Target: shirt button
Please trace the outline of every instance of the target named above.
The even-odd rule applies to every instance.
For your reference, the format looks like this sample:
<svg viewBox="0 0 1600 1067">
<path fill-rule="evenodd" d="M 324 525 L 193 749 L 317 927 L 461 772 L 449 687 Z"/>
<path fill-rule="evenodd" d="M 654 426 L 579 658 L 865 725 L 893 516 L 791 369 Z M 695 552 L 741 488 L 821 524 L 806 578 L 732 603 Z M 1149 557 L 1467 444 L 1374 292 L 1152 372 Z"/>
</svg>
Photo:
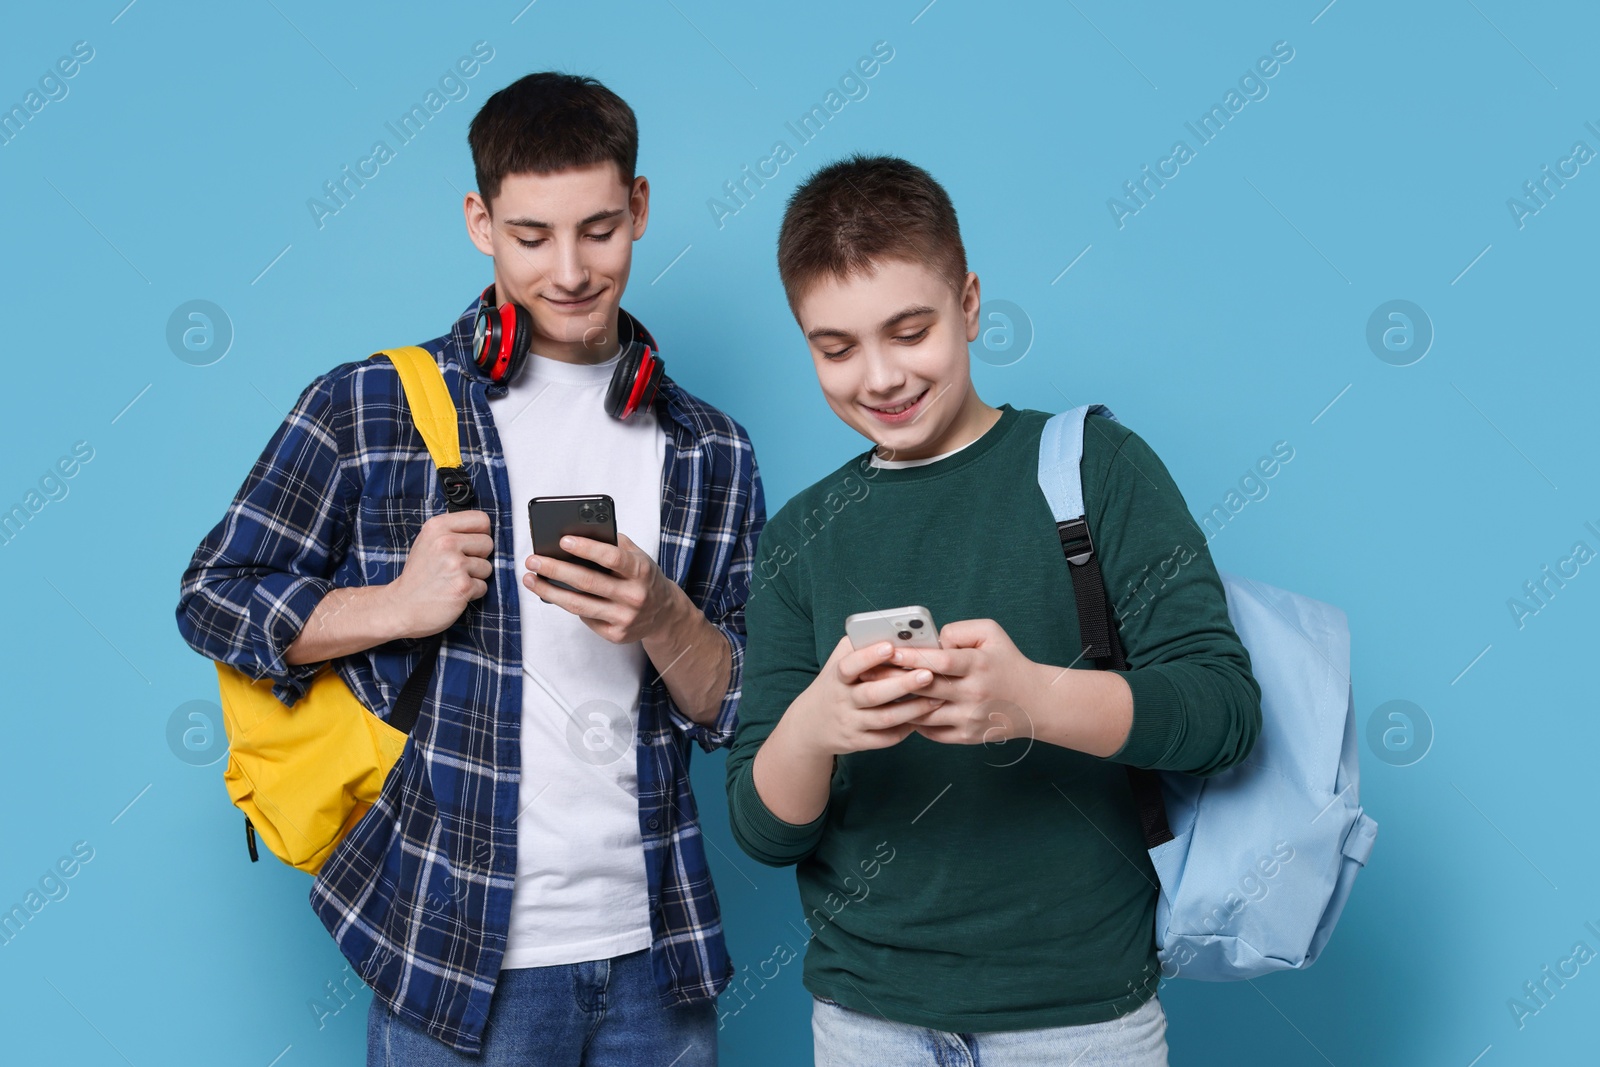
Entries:
<svg viewBox="0 0 1600 1067">
<path fill-rule="evenodd" d="M 652 831 L 656 831 L 660 829 L 661 821 L 657 816 L 650 816 L 646 821 L 647 828 Z"/>
</svg>

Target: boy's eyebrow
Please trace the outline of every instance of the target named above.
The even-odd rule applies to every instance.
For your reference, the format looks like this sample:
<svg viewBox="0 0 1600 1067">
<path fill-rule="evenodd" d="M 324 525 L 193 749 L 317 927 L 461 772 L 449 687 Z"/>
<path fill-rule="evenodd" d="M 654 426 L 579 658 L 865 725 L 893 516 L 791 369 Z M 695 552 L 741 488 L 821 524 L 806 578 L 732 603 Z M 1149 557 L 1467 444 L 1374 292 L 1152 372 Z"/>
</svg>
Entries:
<svg viewBox="0 0 1600 1067">
<path fill-rule="evenodd" d="M 880 327 L 880 331 L 890 330 L 906 319 L 921 315 L 933 313 L 935 309 L 929 306 L 921 305 L 904 309 L 884 320 Z"/>
<path fill-rule="evenodd" d="M 891 330 L 906 319 L 925 314 L 935 313 L 935 309 L 925 305 L 917 305 L 900 310 L 884 320 L 879 327 L 880 332 Z M 807 340 L 817 340 L 825 338 L 847 338 L 853 336 L 849 331 L 836 328 L 820 327 L 806 333 Z"/>
<path fill-rule="evenodd" d="M 596 212 L 578 222 L 580 228 L 603 220 L 619 216 L 624 213 L 622 208 L 616 208 Z M 507 219 L 505 224 L 509 226 L 540 229 L 556 229 L 553 224 L 529 218 L 521 218 Z"/>
</svg>

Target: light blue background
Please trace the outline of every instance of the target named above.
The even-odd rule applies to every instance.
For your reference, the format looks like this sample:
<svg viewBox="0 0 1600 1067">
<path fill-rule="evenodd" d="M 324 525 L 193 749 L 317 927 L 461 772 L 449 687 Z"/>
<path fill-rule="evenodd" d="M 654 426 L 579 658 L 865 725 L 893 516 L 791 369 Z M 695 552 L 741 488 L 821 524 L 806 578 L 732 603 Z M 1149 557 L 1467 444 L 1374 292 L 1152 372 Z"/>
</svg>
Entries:
<svg viewBox="0 0 1600 1067">
<path fill-rule="evenodd" d="M 95 56 L 0 154 L 6 366 L 0 508 L 10 508 L 80 439 L 95 455 L 0 553 L 7 683 L 0 908 L 16 903 L 77 840 L 95 855 L 0 953 L 0 1028 L 12 1063 L 297 1066 L 361 1062 L 367 994 L 319 1026 L 309 1003 L 349 972 L 306 904 L 307 878 L 272 861 L 251 866 L 217 766 L 189 766 L 168 747 L 167 721 L 184 701 L 214 698 L 212 670 L 180 641 L 172 619 L 180 570 L 301 388 L 329 365 L 440 334 L 490 276 L 463 233 L 459 201 L 473 181 L 464 129 L 489 92 L 532 70 L 554 67 L 598 76 L 635 106 L 655 201 L 626 302 L 660 337 L 674 377 L 743 421 L 755 439 L 771 510 L 865 444 L 826 410 L 777 281 L 773 252 L 784 197 L 806 173 L 850 150 L 905 154 L 951 191 L 985 295 L 1023 309 L 1008 325 L 1034 338 L 1026 358 L 1003 368 L 974 360 L 976 386 L 989 402 L 1048 408 L 1105 401 L 1161 454 L 1199 515 L 1281 440 L 1296 456 L 1211 544 L 1219 565 L 1341 605 L 1351 617 L 1359 723 L 1390 699 L 1419 704 L 1436 734 L 1420 762 L 1392 766 L 1364 747 L 1363 799 L 1383 829 L 1328 953 L 1312 970 L 1244 985 L 1166 984 L 1173 1063 L 1508 1065 L 1592 1060 L 1600 964 L 1589 964 L 1519 1030 L 1507 1002 L 1600 924 L 1592 822 L 1597 742 L 1593 673 L 1600 567 L 1585 567 L 1519 630 L 1506 602 L 1581 539 L 1598 550 L 1594 306 L 1600 165 L 1588 165 L 1519 230 L 1505 202 L 1580 139 L 1600 150 L 1595 17 L 1585 5 L 1462 2 L 1163 5 L 932 3 L 573 2 L 347 5 L 255 0 L 235 5 L 105 0 L 7 6 L 0 44 L 0 105 L 11 106 L 80 39 Z M 695 777 L 736 962 L 764 960 L 799 915 L 792 874 L 753 864 L 730 841 L 720 758 L 699 759 Z M 495 48 L 482 73 L 320 230 L 305 205 L 479 39 Z M 1120 230 L 1106 202 L 1168 147 L 1280 39 L 1296 53 L 1255 101 Z M 895 57 L 745 208 L 718 227 L 707 204 L 882 39 Z M 808 1003 L 791 965 L 722 1030 L 726 1064 L 809 1063 Z M 1369 314 L 1391 298 L 1415 301 L 1437 330 L 1427 357 L 1405 368 L 1380 361 L 1364 340 Z M 164 340 L 168 315 L 192 298 L 217 302 L 237 333 L 226 358 L 200 368 L 177 359 Z"/>
</svg>

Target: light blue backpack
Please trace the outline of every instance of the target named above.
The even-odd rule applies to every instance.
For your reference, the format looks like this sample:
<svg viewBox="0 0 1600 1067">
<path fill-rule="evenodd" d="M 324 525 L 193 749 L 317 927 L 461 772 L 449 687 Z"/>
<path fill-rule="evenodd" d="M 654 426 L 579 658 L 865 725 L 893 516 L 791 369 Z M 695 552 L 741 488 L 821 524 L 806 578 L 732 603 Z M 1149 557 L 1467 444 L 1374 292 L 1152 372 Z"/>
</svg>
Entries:
<svg viewBox="0 0 1600 1067">
<path fill-rule="evenodd" d="M 1358 804 L 1358 749 L 1350 678 L 1350 643 L 1346 616 L 1335 607 L 1244 578 L 1221 574 L 1231 622 L 1249 652 L 1262 695 L 1263 730 L 1247 760 L 1212 777 L 1128 768 L 1151 860 L 1160 880 L 1155 933 L 1163 975 L 1215 981 L 1248 979 L 1279 970 L 1309 967 L 1324 948 L 1375 841 L 1377 825 Z M 1058 414 L 1047 423 L 1040 443 L 1039 482 L 1054 515 L 1071 574 L 1086 658 L 1113 669 L 1127 669 L 1085 517 L 1080 465 L 1085 418 L 1090 414 L 1116 419 L 1106 407 L 1094 404 Z"/>
</svg>

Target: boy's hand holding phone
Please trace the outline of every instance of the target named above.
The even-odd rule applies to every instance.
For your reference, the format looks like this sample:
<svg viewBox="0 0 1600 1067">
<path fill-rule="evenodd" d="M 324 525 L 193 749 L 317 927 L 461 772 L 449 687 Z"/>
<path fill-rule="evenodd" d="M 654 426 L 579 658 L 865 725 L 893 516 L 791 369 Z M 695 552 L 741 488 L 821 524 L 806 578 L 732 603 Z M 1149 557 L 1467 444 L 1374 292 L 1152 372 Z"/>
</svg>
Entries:
<svg viewBox="0 0 1600 1067">
<path fill-rule="evenodd" d="M 935 711 L 940 702 L 922 695 L 936 679 L 928 669 L 902 669 L 891 662 L 896 648 L 885 640 L 856 651 L 847 637 L 841 639 L 811 685 L 802 693 L 783 720 L 787 725 L 792 718 L 796 741 L 817 752 L 832 756 L 893 746 L 916 729 L 911 721 Z"/>
<path fill-rule="evenodd" d="M 989 618 L 951 622 L 940 631 L 940 649 L 898 649 L 890 661 L 902 669 L 915 663 L 934 671 L 934 681 L 918 690 L 924 697 L 943 701 L 943 705 L 911 723 L 912 728 L 930 740 L 951 744 L 997 744 L 1016 738 L 1027 738 L 1105 758 L 1116 753 L 1126 742 L 1132 727 L 1133 706 L 1131 689 L 1121 672 L 1065 667 L 1039 663 L 1024 656 L 999 624 Z"/>
<path fill-rule="evenodd" d="M 619 534 L 615 545 L 581 536 L 567 535 L 560 538 L 560 548 L 603 569 L 532 553 L 524 560 L 529 572 L 523 576 L 523 584 L 542 599 L 580 617 L 591 630 L 617 645 L 645 639 L 673 621 L 673 610 L 678 604 L 678 588 L 661 572 L 656 562 L 626 536 Z M 558 581 L 572 588 L 560 588 L 551 581 Z"/>
<path fill-rule="evenodd" d="M 1036 690 L 1041 681 L 1041 665 L 1024 656 L 999 624 L 989 618 L 950 622 L 939 633 L 939 649 L 897 648 L 888 662 L 902 668 L 923 667 L 935 673 L 934 681 L 919 690 L 926 697 L 943 703 L 913 723 L 912 729 L 933 741 L 955 744 L 997 743 L 1034 734 L 1029 708 L 1041 706 Z"/>
</svg>

